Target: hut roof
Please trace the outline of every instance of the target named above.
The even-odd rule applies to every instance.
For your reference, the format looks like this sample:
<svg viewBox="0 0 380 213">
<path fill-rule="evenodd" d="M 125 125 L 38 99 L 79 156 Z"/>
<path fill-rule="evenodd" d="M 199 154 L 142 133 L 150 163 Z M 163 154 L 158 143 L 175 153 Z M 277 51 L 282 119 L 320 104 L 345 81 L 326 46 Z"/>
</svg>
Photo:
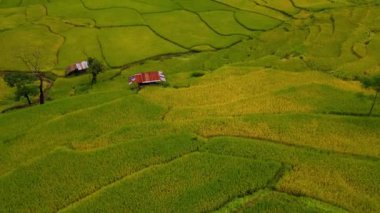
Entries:
<svg viewBox="0 0 380 213">
<path fill-rule="evenodd" d="M 66 69 L 66 75 L 68 75 L 72 73 L 72 72 L 79 71 L 83 71 L 89 68 L 88 61 L 81 61 L 83 62 L 79 62 L 74 64 L 69 65 Z"/>
</svg>

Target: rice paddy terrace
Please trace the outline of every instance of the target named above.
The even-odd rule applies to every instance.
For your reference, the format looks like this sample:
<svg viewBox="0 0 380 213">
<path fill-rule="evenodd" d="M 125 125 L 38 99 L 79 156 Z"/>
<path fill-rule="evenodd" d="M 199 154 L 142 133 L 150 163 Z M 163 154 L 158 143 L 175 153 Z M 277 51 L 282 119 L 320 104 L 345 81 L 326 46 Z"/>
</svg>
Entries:
<svg viewBox="0 0 380 213">
<path fill-rule="evenodd" d="M 0 212 L 380 212 L 380 100 L 374 105 L 372 116 L 366 116 L 371 106 L 376 91 L 363 88 L 358 80 L 363 77 L 380 74 L 380 1 L 374 0 L 103 0 L 0 0 L 0 77 L 8 72 L 28 72 L 18 56 L 39 49 L 41 56 L 41 68 L 55 81 L 46 89 L 47 103 L 0 114 Z M 84 60 L 89 56 L 96 57 L 109 68 L 99 76 L 98 83 L 89 88 L 90 75 L 65 77 L 65 67 L 80 60 Z M 168 80 L 168 86 L 147 86 L 137 92 L 128 87 L 128 77 L 134 73 L 151 70 L 164 70 Z M 14 90 L 0 78 L 0 111 L 23 104 L 25 100 L 13 101 Z"/>
</svg>

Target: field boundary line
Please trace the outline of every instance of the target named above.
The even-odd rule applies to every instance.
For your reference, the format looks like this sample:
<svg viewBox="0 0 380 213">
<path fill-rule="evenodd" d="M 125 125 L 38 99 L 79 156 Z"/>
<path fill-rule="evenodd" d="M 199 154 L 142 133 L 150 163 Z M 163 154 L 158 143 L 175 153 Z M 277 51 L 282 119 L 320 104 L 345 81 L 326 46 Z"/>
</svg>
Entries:
<svg viewBox="0 0 380 213">
<path fill-rule="evenodd" d="M 244 12 L 253 13 L 264 16 L 270 18 L 275 19 L 282 22 L 284 21 L 280 19 L 275 17 L 270 16 L 261 12 L 245 9 L 240 8 L 229 4 L 227 3 L 216 0 L 210 0 L 212 1 L 228 7 L 235 9 L 237 11 Z M 267 8 L 274 11 L 277 12 L 279 11 L 276 11 L 270 8 Z M 258 5 L 258 6 L 263 7 L 262 5 Z"/>
<path fill-rule="evenodd" d="M 166 161 L 164 161 L 160 163 L 152 164 L 146 167 L 134 172 L 121 177 L 105 185 L 101 186 L 97 189 L 96 189 L 92 192 L 87 194 L 76 200 L 58 209 L 57 212 L 63 212 L 68 209 L 72 207 L 75 208 L 76 205 L 89 199 L 102 191 L 106 190 L 115 186 L 116 185 L 129 178 L 131 178 L 144 172 L 155 168 L 158 168 L 176 161 L 196 153 L 202 153 L 197 150 L 199 149 L 195 149 L 191 151 L 181 155 L 177 157 L 172 158 Z"/>
<path fill-rule="evenodd" d="M 230 204 L 239 199 L 241 199 L 248 196 L 252 196 L 257 193 L 266 189 L 267 189 L 266 187 L 262 187 L 255 190 L 248 190 L 239 195 L 228 200 L 224 202 L 220 205 L 209 211 L 212 213 L 215 213 L 226 207 Z M 242 204 L 237 211 L 230 211 L 233 212 L 237 212 L 238 210 L 242 210 L 244 207 Z"/>
<path fill-rule="evenodd" d="M 270 143 L 273 144 L 280 145 L 312 151 L 329 155 L 334 154 L 332 155 L 336 155 L 340 157 L 351 158 L 355 158 L 355 159 L 368 161 L 379 162 L 380 158 L 373 156 L 364 155 L 352 153 L 347 152 L 347 153 L 343 152 L 330 150 L 326 149 L 320 149 L 304 145 L 294 144 L 293 144 L 289 142 L 278 141 L 264 138 L 248 136 L 223 135 L 221 135 L 205 136 L 201 134 L 196 134 L 207 139 L 221 138 L 225 137 L 236 138 L 246 139 L 257 140 Z"/>
<path fill-rule="evenodd" d="M 78 113 L 86 111 L 95 109 L 106 106 L 113 103 L 117 102 L 125 98 L 126 97 L 121 97 L 117 98 L 107 102 L 94 105 L 90 107 L 82 108 L 77 110 L 71 111 L 65 114 L 59 115 L 41 124 L 47 124 L 54 121 L 61 119 L 66 116 L 70 115 L 74 115 Z"/>
<path fill-rule="evenodd" d="M 285 175 L 286 172 L 292 171 L 292 165 L 275 160 L 262 160 L 261 161 L 265 162 L 266 161 L 270 161 L 277 162 L 281 164 L 281 166 L 272 179 L 270 179 L 265 187 L 252 191 L 248 191 L 241 196 L 237 196 L 226 202 L 222 205 L 212 210 L 212 212 L 216 212 L 221 209 L 225 207 L 230 203 L 231 203 L 237 199 L 242 198 L 247 196 L 251 196 L 261 190 L 269 190 L 273 192 L 277 192 L 282 193 L 299 198 L 302 197 L 312 199 L 332 206 L 343 210 L 349 212 L 346 208 L 338 205 L 329 201 L 324 200 L 320 198 L 315 197 L 302 194 L 291 193 L 277 189 L 276 185 L 281 178 Z M 240 158 L 252 160 L 256 160 L 260 161 L 260 160 L 259 158 L 252 158 L 244 156 L 240 156 L 231 154 L 226 154 L 216 153 L 210 152 L 206 150 L 204 151 L 200 150 L 200 153 L 206 153 L 208 154 L 229 157 Z"/>
<path fill-rule="evenodd" d="M 42 127 L 52 122 L 57 121 L 65 117 L 65 116 L 74 115 L 78 113 L 84 112 L 84 111 L 96 109 L 101 107 L 106 106 L 115 102 L 117 102 L 121 100 L 126 97 L 119 97 L 114 99 L 113 99 L 110 101 L 104 103 L 96 104 L 98 105 L 93 105 L 89 107 L 77 109 L 78 110 L 71 111 L 67 113 L 58 115 L 55 116 L 50 119 L 40 123 L 37 125 L 30 128 L 25 131 L 22 135 L 25 135 L 30 132 L 34 130 Z"/>
<path fill-rule="evenodd" d="M 106 7 L 92 8 L 86 4 L 83 0 L 80 0 L 82 4 L 84 9 L 91 11 L 100 11 L 104 10 L 119 9 L 128 9 L 134 11 L 139 14 L 141 15 L 146 14 L 142 12 L 135 8 L 130 7 L 126 6 L 114 6 Z M 179 9 L 181 8 L 176 8 L 178 9 L 172 9 L 160 11 L 161 12 L 169 12 L 174 11 Z M 151 12 L 154 13 L 156 12 Z"/>
<path fill-rule="evenodd" d="M 241 36 L 247 38 L 252 39 L 252 36 L 246 35 L 247 34 L 236 33 L 230 34 L 226 34 L 219 32 L 214 28 L 206 21 L 202 17 L 198 12 L 196 12 L 186 9 L 184 9 L 182 10 L 193 14 L 198 17 L 200 21 L 206 25 L 209 29 L 215 33 L 220 36 L 226 37 L 237 36 Z M 211 46 L 210 43 L 209 45 Z M 251 29 L 250 31 L 252 31 Z M 232 13 L 233 15 L 233 12 Z"/>
<path fill-rule="evenodd" d="M 341 210 L 347 212 L 349 212 L 346 208 L 330 202 L 317 198 L 299 194 L 293 194 L 282 191 L 275 189 L 264 187 L 247 194 L 243 196 L 237 197 L 236 197 L 228 202 L 224 205 L 219 208 L 212 210 L 211 212 L 215 213 L 226 207 L 230 204 L 239 199 L 241 199 L 247 197 L 253 196 L 252 199 L 248 200 L 237 207 L 236 211 L 239 212 L 245 208 L 246 207 L 250 207 L 255 205 L 255 204 L 251 202 L 255 200 L 255 195 L 260 192 L 266 192 L 264 191 L 271 192 L 275 192 L 299 198 L 305 198 L 310 199 Z"/>
<path fill-rule="evenodd" d="M 275 187 L 278 181 L 284 176 L 286 172 L 290 170 L 291 166 L 291 165 L 281 162 L 271 160 L 274 162 L 280 163 L 280 166 L 276 172 L 277 173 L 274 173 L 273 177 L 269 179 L 264 187 L 259 188 L 255 190 L 251 190 L 249 189 L 243 193 L 228 200 L 224 202 L 220 205 L 212 210 L 211 211 L 211 212 L 215 212 L 227 206 L 231 203 L 238 199 L 245 198 L 243 197 L 251 196 L 263 190 L 268 189 L 271 191 L 276 191 Z M 258 160 L 259 162 L 259 159 L 250 158 L 238 156 L 230 155 L 219 154 L 215 153 L 206 152 L 204 153 L 209 153 L 215 155 L 222 156 L 235 157 L 253 160 Z M 238 209 L 244 208 L 244 206 L 240 206 L 242 207 Z M 265 161 L 260 161 L 263 162 Z"/>
<path fill-rule="evenodd" d="M 255 2 L 255 4 L 268 9 L 273 10 L 284 15 L 285 16 L 291 19 L 294 19 L 294 15 L 291 14 L 286 12 L 286 11 L 281 10 L 277 8 L 269 6 L 270 5 L 265 5 Z"/>
<path fill-rule="evenodd" d="M 266 186 L 272 190 L 274 190 L 276 189 L 276 185 L 283 177 L 286 173 L 292 170 L 292 165 L 288 164 L 283 162 L 277 161 L 278 162 L 282 165 L 281 166 L 273 177 L 273 178 L 268 181 Z"/>
<path fill-rule="evenodd" d="M 380 114 L 378 114 L 375 112 L 371 115 L 369 117 L 368 113 L 358 113 L 342 112 L 330 111 L 326 113 L 320 113 L 318 114 L 325 115 L 330 115 L 339 116 L 354 117 L 358 117 L 375 118 L 380 118 Z"/>
<path fill-rule="evenodd" d="M 99 37 L 99 31 L 96 36 L 96 38 L 97 44 L 100 50 L 101 56 L 103 60 L 106 64 L 108 67 L 113 68 L 118 68 L 116 67 L 112 67 L 109 62 L 108 62 L 106 57 L 104 51 L 103 45 Z"/>
<path fill-rule="evenodd" d="M 349 212 L 349 210 L 342 206 L 340 206 L 337 204 L 333 203 L 329 201 L 324 200 L 320 198 L 315 198 L 317 197 L 310 196 L 303 194 L 290 193 L 285 191 L 282 191 L 278 189 L 273 189 L 272 191 L 280 193 L 282 193 L 299 198 L 303 198 L 301 197 L 312 199 L 320 202 L 326 204 L 330 205 L 336 208 L 338 208 L 347 212 Z"/>
<path fill-rule="evenodd" d="M 47 29 L 51 34 L 59 36 L 62 40 L 61 44 L 60 45 L 57 50 L 56 55 L 55 66 L 53 67 L 57 67 L 58 66 L 60 61 L 59 58 L 62 47 L 64 46 L 67 41 L 67 38 L 61 34 L 53 31 L 51 27 L 52 26 L 46 25 L 48 24 L 39 23 L 34 25 L 39 26 L 46 27 Z"/>
</svg>

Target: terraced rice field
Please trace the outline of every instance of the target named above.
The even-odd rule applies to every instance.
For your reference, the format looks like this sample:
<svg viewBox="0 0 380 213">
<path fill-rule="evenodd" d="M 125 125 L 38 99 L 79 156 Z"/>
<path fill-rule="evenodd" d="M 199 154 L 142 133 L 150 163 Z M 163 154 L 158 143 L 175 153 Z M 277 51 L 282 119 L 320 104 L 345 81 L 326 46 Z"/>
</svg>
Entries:
<svg viewBox="0 0 380 213">
<path fill-rule="evenodd" d="M 374 106 L 372 116 L 367 116 L 375 96 L 375 90 L 363 88 L 358 80 L 364 77 L 380 74 L 380 2 L 376 0 L 222 0 L 127 0 L 123 1 L 79 0 L 0 0 L 0 111 L 25 104 L 25 100 L 13 101 L 14 88 L 10 88 L 2 78 L 8 72 L 29 72 L 18 57 L 39 49 L 41 56 L 41 69 L 55 81 L 46 91 L 48 103 L 0 113 L 0 212 L 380 212 L 380 100 Z M 89 86 L 91 75 L 64 77 L 65 67 L 78 61 L 85 60 L 88 56 L 97 57 L 108 69 L 99 75 L 97 85 Z M 128 84 L 128 77 L 136 72 L 163 69 L 168 80 L 167 86 L 149 85 L 138 91 L 131 90 Z"/>
</svg>

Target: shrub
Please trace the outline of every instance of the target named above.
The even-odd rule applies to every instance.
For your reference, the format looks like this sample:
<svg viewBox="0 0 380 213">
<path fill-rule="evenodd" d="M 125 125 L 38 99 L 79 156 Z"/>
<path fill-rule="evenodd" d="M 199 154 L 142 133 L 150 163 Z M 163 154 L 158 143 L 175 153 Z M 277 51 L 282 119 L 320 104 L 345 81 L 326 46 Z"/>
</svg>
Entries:
<svg viewBox="0 0 380 213">
<path fill-rule="evenodd" d="M 201 77 L 205 75 L 205 73 L 201 72 L 193 72 L 191 75 L 191 77 L 196 77 L 194 78 L 198 77 Z"/>
</svg>

